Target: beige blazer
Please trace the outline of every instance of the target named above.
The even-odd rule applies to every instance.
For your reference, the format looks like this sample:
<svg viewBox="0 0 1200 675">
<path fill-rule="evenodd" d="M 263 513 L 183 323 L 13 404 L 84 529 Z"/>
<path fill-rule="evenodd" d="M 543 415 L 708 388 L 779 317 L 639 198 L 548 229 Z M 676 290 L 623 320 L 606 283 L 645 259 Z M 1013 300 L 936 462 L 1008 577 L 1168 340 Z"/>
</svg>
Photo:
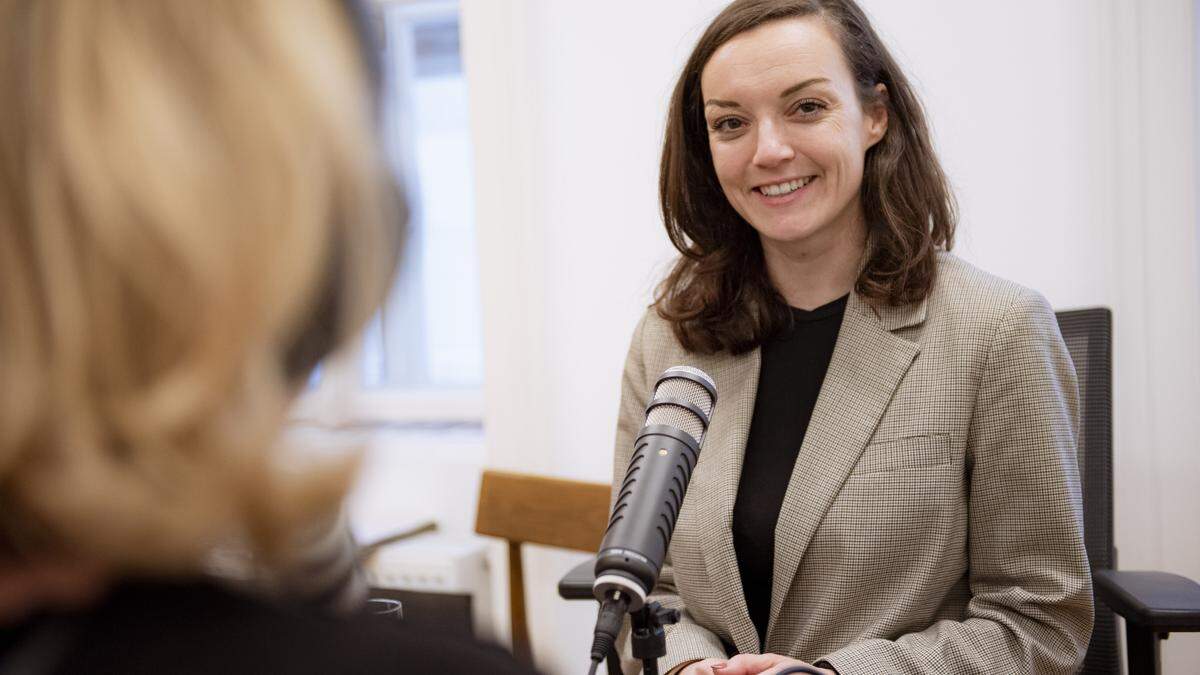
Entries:
<svg viewBox="0 0 1200 675">
<path fill-rule="evenodd" d="M 746 609 L 731 532 L 732 515 L 759 376 L 760 353 L 699 355 L 683 351 L 666 322 L 649 310 L 635 331 L 624 372 L 614 471 L 620 486 L 655 378 L 668 366 L 697 365 L 716 380 L 718 401 L 677 525 L 654 599 L 682 610 L 682 622 L 668 630 L 663 671 L 690 659 L 727 656 L 722 640 L 740 652 L 774 652 L 809 661 L 826 660 L 843 675 L 874 673 L 1067 673 L 1076 671 L 1088 645 L 1092 624 L 1092 591 L 1082 532 L 1081 496 L 1076 459 L 1078 394 L 1075 374 L 1050 307 L 1039 294 L 989 275 L 948 254 L 942 254 L 937 285 L 925 301 L 907 307 L 874 309 L 855 293 L 850 296 L 836 345 L 778 518 L 770 620 L 763 646 Z"/>
</svg>

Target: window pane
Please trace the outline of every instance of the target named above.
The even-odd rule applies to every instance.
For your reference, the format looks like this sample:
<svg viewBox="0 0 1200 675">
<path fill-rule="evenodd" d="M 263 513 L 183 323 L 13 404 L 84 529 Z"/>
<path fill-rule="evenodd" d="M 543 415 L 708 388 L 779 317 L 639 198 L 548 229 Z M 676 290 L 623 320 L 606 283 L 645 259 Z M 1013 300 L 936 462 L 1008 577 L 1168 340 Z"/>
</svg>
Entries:
<svg viewBox="0 0 1200 675">
<path fill-rule="evenodd" d="M 478 388 L 483 377 L 479 285 L 475 240 L 472 165 L 466 84 L 461 65 L 457 14 L 439 16 L 415 15 L 403 5 L 388 5 L 384 12 L 388 40 L 387 67 L 389 79 L 386 121 L 393 162 L 405 180 L 412 217 L 409 243 L 402 271 L 379 319 L 367 331 L 362 367 L 364 384 L 371 387 L 392 387 L 408 389 Z"/>
</svg>

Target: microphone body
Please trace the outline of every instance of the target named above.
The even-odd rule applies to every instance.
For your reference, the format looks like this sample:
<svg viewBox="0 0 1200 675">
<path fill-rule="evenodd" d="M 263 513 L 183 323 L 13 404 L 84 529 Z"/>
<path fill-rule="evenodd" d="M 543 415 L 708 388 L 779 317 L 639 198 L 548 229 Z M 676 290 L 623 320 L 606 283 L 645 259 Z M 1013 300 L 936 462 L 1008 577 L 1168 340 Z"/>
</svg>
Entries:
<svg viewBox="0 0 1200 675">
<path fill-rule="evenodd" d="M 704 371 L 685 366 L 667 369 L 659 379 L 647 411 L 646 423 L 634 442 L 634 451 L 623 480 L 597 558 L 593 591 L 599 601 L 611 600 L 615 593 L 626 600 L 628 612 L 640 609 L 657 582 L 692 474 L 698 461 L 703 440 L 716 400 L 716 385 Z"/>
</svg>

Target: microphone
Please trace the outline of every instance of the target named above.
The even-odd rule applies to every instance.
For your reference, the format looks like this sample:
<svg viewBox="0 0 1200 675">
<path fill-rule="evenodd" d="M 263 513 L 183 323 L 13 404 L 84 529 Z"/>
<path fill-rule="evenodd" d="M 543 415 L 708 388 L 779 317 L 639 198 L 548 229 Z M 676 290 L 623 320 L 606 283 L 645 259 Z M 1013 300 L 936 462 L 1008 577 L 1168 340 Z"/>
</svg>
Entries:
<svg viewBox="0 0 1200 675">
<path fill-rule="evenodd" d="M 634 442 L 634 450 L 618 494 L 595 564 L 594 595 L 601 603 L 591 655 L 594 663 L 604 659 L 616 638 L 625 614 L 642 608 L 657 581 L 691 476 L 698 460 L 702 444 L 717 397 L 716 386 L 712 378 L 699 369 L 687 366 L 676 366 L 665 370 L 656 383 L 644 426 Z"/>
</svg>

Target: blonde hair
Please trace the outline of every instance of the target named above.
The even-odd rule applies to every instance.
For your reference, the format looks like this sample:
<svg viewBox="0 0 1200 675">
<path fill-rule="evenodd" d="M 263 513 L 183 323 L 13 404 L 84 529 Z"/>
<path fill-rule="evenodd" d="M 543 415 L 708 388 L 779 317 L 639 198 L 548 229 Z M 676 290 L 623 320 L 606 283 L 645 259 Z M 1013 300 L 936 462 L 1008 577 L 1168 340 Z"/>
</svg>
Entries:
<svg viewBox="0 0 1200 675">
<path fill-rule="evenodd" d="M 358 330 L 384 296 L 401 236 L 373 136 L 370 83 L 346 8 L 331 0 L 0 0 L 0 305 L 0 538 L 16 555 L 79 555 L 127 570 L 195 570 L 212 547 L 237 538 L 268 557 L 299 527 L 335 509 L 352 475 L 349 461 L 306 472 L 280 471 L 278 435 L 296 382 L 284 368 L 292 349 L 330 320 L 338 340 Z M 332 293 L 336 317 L 312 316 Z"/>
</svg>

